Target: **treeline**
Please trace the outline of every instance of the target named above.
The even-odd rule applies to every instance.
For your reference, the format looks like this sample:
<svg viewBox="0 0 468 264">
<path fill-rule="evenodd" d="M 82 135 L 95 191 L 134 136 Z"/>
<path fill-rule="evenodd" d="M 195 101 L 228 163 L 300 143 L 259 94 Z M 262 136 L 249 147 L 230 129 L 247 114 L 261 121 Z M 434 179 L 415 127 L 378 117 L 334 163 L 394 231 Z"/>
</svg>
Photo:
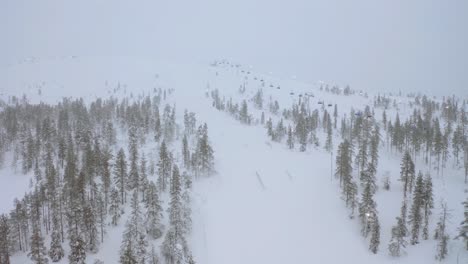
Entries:
<svg viewBox="0 0 468 264">
<path fill-rule="evenodd" d="M 98 253 L 101 244 L 105 242 L 107 233 L 115 226 L 120 225 L 122 216 L 130 206 L 120 251 L 120 263 L 194 263 L 186 238 L 191 230 L 191 188 L 194 177 L 213 174 L 214 170 L 214 154 L 208 138 L 208 128 L 206 124 L 198 125 L 195 114 L 186 110 L 182 124 L 177 123 L 175 105 L 163 104 L 166 98 L 166 90 L 155 90 L 154 96 L 141 96 L 137 101 L 126 97 L 119 101 L 114 98 L 96 100 L 87 105 L 83 99 L 72 100 L 66 99 L 55 105 L 29 103 L 25 100 L 17 100 L 5 105 L 0 113 L 0 157 L 4 166 L 11 166 L 25 174 L 34 173 L 31 190 L 22 197 L 14 200 L 14 207 L 11 213 L 0 216 L 0 263 L 10 263 L 10 256 L 18 252 L 26 252 L 33 263 L 57 262 L 68 256 L 69 263 L 85 263 L 87 253 Z M 162 239 L 161 248 L 154 248 L 152 241 Z M 158 153 L 152 153 L 147 144 L 156 144 Z M 63 244 L 69 242 L 69 252 L 65 252 Z M 10 155 L 10 164 L 5 163 Z M 161 197 L 170 197 L 167 201 Z"/>
<path fill-rule="evenodd" d="M 400 179 L 403 191 L 403 198 L 400 214 L 396 219 L 396 223 L 391 230 L 391 239 L 388 245 L 389 254 L 396 257 L 406 254 L 405 248 L 408 244 L 415 245 L 419 243 L 421 238 L 427 240 L 432 236 L 429 229 L 434 201 L 432 189 L 432 180 L 429 172 L 424 176 L 421 171 L 416 173 L 414 159 L 421 156 L 425 163 L 439 171 L 445 167 L 453 152 L 453 167 L 459 169 L 461 156 L 467 157 L 467 137 L 465 133 L 467 122 L 464 104 L 460 109 L 450 100 L 442 102 L 442 107 L 437 103 L 424 97 L 420 103 L 416 100 L 414 112 L 407 120 L 401 122 L 398 113 L 393 123 L 387 116 L 384 109 L 381 122 L 377 121 L 373 110 L 367 106 L 363 112 L 351 110 L 349 118 L 343 117 L 341 124 L 341 133 L 342 141 L 337 150 L 335 175 L 339 180 L 343 198 L 351 211 L 351 218 L 357 206 L 364 238 L 371 234 L 369 248 L 373 253 L 377 253 L 380 242 L 380 228 L 377 211 L 377 205 L 373 198 L 377 188 L 376 177 L 379 147 L 379 142 L 383 143 L 399 153 L 403 154 L 400 171 Z M 442 260 L 447 256 L 449 235 L 446 229 L 447 222 L 450 216 L 446 203 L 442 202 L 440 216 L 433 234 L 433 238 L 438 241 L 435 259 Z M 467 243 L 467 230 L 468 214 L 465 207 L 464 219 L 455 238 L 461 238 Z M 385 178 L 383 182 L 383 190 L 389 190 L 390 186 L 389 178 Z M 386 132 L 386 139 L 381 139 L 380 132 L 380 126 Z M 445 130 L 441 131 L 440 119 L 445 121 Z M 465 157 L 465 184 L 467 166 Z M 360 191 L 362 198 L 358 201 L 357 196 Z M 359 185 L 353 175 L 358 175 Z"/>
<path fill-rule="evenodd" d="M 374 253 L 378 252 L 380 244 L 380 226 L 377 207 L 374 197 L 378 190 L 377 175 L 379 152 L 383 145 L 402 156 L 400 179 L 402 183 L 403 195 L 401 212 L 391 230 L 391 240 L 388 245 L 389 254 L 393 256 L 403 256 L 408 242 L 412 245 L 418 244 L 421 238 L 427 240 L 431 237 L 429 228 L 434 202 L 432 187 L 432 178 L 428 172 L 425 176 L 420 170 L 417 174 L 413 159 L 420 158 L 439 173 L 445 168 L 451 158 L 454 169 L 465 169 L 465 183 L 467 183 L 468 167 L 468 154 L 466 102 L 461 103 L 453 98 L 444 98 L 441 103 L 423 96 L 415 96 L 409 105 L 414 111 L 406 120 L 401 120 L 398 112 L 393 120 L 386 113 L 393 106 L 397 111 L 401 103 L 384 96 L 374 97 L 374 108 L 383 108 L 381 121 L 377 119 L 374 110 L 367 106 L 362 110 L 351 109 L 350 113 L 339 116 L 338 105 L 326 105 L 320 100 L 317 107 L 311 107 L 311 97 L 306 94 L 299 96 L 299 100 L 288 109 L 280 110 L 278 102 L 270 97 L 266 104 L 262 89 L 258 89 L 252 98 L 243 101 L 239 104 L 221 97 L 218 90 L 211 91 L 212 105 L 219 110 L 225 111 L 242 123 L 249 125 L 260 124 L 265 127 L 267 136 L 274 142 L 285 142 L 289 149 L 294 149 L 297 143 L 299 151 L 306 151 L 309 146 L 320 147 L 319 132 L 325 133 L 323 146 L 326 151 L 333 152 L 333 140 L 340 136 L 341 142 L 337 148 L 335 167 L 335 176 L 339 181 L 342 198 L 350 211 L 350 218 L 354 218 L 357 212 L 361 227 L 361 232 L 364 237 L 369 239 L 369 250 Z M 446 203 L 441 203 L 441 214 L 433 237 L 438 241 L 436 258 L 440 260 L 445 258 L 448 253 L 447 246 L 450 237 L 446 230 L 446 224 L 450 216 Z M 463 239 L 468 251 L 467 229 L 468 224 L 467 199 L 464 211 L 465 220 L 460 225 L 459 232 L 454 237 Z M 390 190 L 390 180 L 387 175 L 382 182 L 382 190 Z M 257 118 L 249 111 L 249 103 L 261 115 Z M 240 85 L 239 94 L 245 94 L 245 85 Z"/>
</svg>

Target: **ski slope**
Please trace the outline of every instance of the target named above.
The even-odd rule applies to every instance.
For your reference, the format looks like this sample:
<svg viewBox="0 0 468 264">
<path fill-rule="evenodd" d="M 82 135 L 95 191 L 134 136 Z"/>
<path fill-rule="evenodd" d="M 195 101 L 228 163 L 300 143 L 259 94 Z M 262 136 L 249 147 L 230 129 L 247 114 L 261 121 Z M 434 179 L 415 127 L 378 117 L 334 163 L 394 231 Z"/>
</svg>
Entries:
<svg viewBox="0 0 468 264">
<path fill-rule="evenodd" d="M 260 86 L 258 82 L 231 68 L 214 68 L 206 64 L 187 64 L 133 57 L 78 57 L 74 56 L 54 59 L 40 59 L 4 68 L 4 75 L 0 80 L 0 99 L 7 101 L 9 96 L 21 97 L 24 93 L 31 102 L 58 102 L 63 97 L 81 97 L 86 100 L 102 97 L 147 94 L 154 88 L 176 89 L 170 101 L 176 104 L 179 121 L 182 117 L 184 108 L 196 112 L 198 121 L 207 122 L 211 140 L 215 153 L 217 174 L 209 178 L 200 178 L 194 182 L 193 221 L 193 231 L 190 243 L 197 263 L 214 264 L 299 263 L 398 263 L 419 264 L 434 263 L 435 240 L 423 241 L 418 246 L 408 246 L 408 255 L 395 260 L 388 256 L 387 244 L 390 239 L 390 229 L 399 213 L 401 198 L 401 187 L 398 181 L 401 154 L 392 154 L 382 147 L 377 177 L 379 186 L 383 174 L 388 171 L 392 184 L 390 193 L 379 189 L 376 196 L 381 225 L 381 242 L 378 255 L 373 255 L 368 250 L 368 242 L 362 238 L 358 221 L 348 219 L 349 214 L 341 199 L 337 182 L 331 175 L 336 158 L 324 151 L 323 147 L 315 148 L 310 147 L 306 152 L 290 151 L 285 144 L 271 143 L 266 136 L 266 130 L 260 125 L 246 126 L 212 107 L 210 99 L 206 97 L 207 90 L 218 89 L 222 95 L 231 96 L 238 101 L 251 97 Z M 340 114 L 349 113 L 350 108 L 363 109 L 371 100 L 358 95 L 345 97 L 319 91 L 317 84 L 304 83 L 291 78 L 277 78 L 273 74 L 251 71 L 253 75 L 282 88 L 265 88 L 265 98 L 271 97 L 280 103 L 281 108 L 290 107 L 291 103 L 298 99 L 297 95 L 308 91 L 316 94 L 310 106 L 315 109 L 318 100 L 338 105 Z M 442 194 L 446 200 L 453 215 L 448 228 L 453 235 L 462 217 L 460 201 L 465 197 L 462 171 L 447 170 L 444 177 L 433 175 L 436 207 L 433 212 L 438 213 L 438 202 Z M 29 189 L 28 176 L 11 173 L 7 168 L 0 171 L 0 212 L 8 212 L 12 207 L 13 196 L 20 196 Z M 110 228 L 105 242 L 98 254 L 88 256 L 88 264 L 98 258 L 108 263 L 117 263 L 122 228 Z M 459 242 L 450 240 L 448 263 L 467 263 L 468 255 Z M 25 255 L 15 255 L 12 263 L 30 263 Z M 237 91 L 241 83 L 247 83 L 247 94 L 239 95 Z M 428 171 L 421 161 L 416 161 L 416 170 Z M 254 118 L 259 118 L 259 112 L 251 109 Z M 334 147 L 341 141 L 335 136 Z M 435 218 L 432 218 L 431 231 L 435 225 Z M 66 258 L 59 263 L 68 263 Z"/>
</svg>

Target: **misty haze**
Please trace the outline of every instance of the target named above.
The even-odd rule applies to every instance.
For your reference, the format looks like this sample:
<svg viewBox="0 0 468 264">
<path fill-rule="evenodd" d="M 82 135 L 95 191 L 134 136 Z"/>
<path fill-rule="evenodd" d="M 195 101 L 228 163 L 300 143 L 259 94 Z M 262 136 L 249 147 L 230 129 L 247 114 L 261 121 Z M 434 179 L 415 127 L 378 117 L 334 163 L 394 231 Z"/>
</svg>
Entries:
<svg viewBox="0 0 468 264">
<path fill-rule="evenodd" d="M 18 0 L 0 2 L 0 233 L 0 264 L 118 264 L 213 264 L 400 263 L 405 264 L 468 263 L 468 2 L 459 0 L 393 1 L 288 0 L 112 1 L 33 1 Z"/>
</svg>

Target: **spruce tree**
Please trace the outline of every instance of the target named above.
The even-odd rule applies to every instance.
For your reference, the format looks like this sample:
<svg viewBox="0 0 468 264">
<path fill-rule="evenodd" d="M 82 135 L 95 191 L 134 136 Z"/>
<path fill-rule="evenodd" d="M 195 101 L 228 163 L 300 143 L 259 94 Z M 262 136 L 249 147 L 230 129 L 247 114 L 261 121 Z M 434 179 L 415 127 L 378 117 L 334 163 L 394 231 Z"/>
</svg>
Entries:
<svg viewBox="0 0 468 264">
<path fill-rule="evenodd" d="M 111 167 L 110 162 L 109 162 L 112 157 L 112 155 L 109 150 L 105 150 L 103 151 L 102 160 L 102 165 L 101 163 L 102 168 L 102 172 L 101 176 L 104 198 L 105 207 L 108 208 L 110 190 L 111 186 Z"/>
<path fill-rule="evenodd" d="M 172 142 L 174 138 L 175 134 L 175 125 L 176 127 L 175 120 L 175 106 L 171 108 L 170 105 L 166 105 L 164 109 L 162 120 L 163 120 L 163 132 L 164 140 L 168 143 Z"/>
<path fill-rule="evenodd" d="M 161 253 L 164 258 L 166 264 L 167 263 L 180 263 L 181 261 L 182 260 L 177 258 L 177 247 L 178 245 L 175 233 L 173 227 L 171 227 L 166 234 L 163 242 L 161 246 Z"/>
<path fill-rule="evenodd" d="M 59 227 L 57 221 L 54 221 L 53 228 L 51 236 L 50 248 L 49 252 L 49 256 L 52 261 L 53 262 L 57 262 L 61 260 L 64 256 L 64 251 L 62 245 L 61 237 Z"/>
<path fill-rule="evenodd" d="M 396 147 L 397 149 L 401 151 L 403 144 L 403 134 L 402 127 L 400 121 L 399 114 L 397 114 L 394 125 L 393 124 L 392 135 L 392 145 Z"/>
<path fill-rule="evenodd" d="M 117 189 L 113 188 L 111 192 L 110 199 L 109 213 L 111 218 L 111 224 L 115 226 L 117 225 L 120 218 L 122 214 L 121 203 L 119 192 Z"/>
<path fill-rule="evenodd" d="M 119 263 L 122 264 L 138 264 L 137 259 L 133 250 L 132 244 L 131 241 L 128 241 L 125 245 L 123 249 L 124 249 L 121 253 Z"/>
<path fill-rule="evenodd" d="M 466 185 L 468 182 L 468 141 L 465 141 L 464 148 L 464 160 L 465 176 L 465 181 L 464 181 Z"/>
<path fill-rule="evenodd" d="M 387 128 L 387 117 L 386 110 L 384 110 L 382 114 L 382 121 L 384 128 L 385 131 Z"/>
<path fill-rule="evenodd" d="M 272 114 L 277 115 L 280 109 L 280 108 L 279 104 L 277 100 L 275 100 L 270 106 L 270 110 Z"/>
<path fill-rule="evenodd" d="M 392 235 L 391 240 L 388 246 L 389 251 L 391 256 L 396 257 L 406 254 L 405 248 L 406 248 L 407 243 L 405 239 L 406 229 L 406 225 L 405 227 L 404 221 L 401 217 L 397 217 L 397 225 L 393 227 L 392 228 Z"/>
<path fill-rule="evenodd" d="M 183 217 L 181 195 L 181 181 L 179 172 L 178 168 L 175 164 L 174 167 L 171 182 L 171 187 L 169 207 L 169 217 L 170 227 L 161 246 L 161 251 L 166 263 L 183 263 L 185 256 L 187 252 L 187 243 L 184 236 L 184 228 L 182 218 Z"/>
<path fill-rule="evenodd" d="M 372 162 L 368 162 L 360 174 L 360 178 L 361 186 L 365 187 L 368 183 L 370 186 L 370 190 L 373 195 L 376 191 L 377 189 L 376 178 L 375 180 L 376 169 L 373 164 Z"/>
<path fill-rule="evenodd" d="M 414 177 L 415 171 L 414 164 L 411 158 L 409 151 L 406 151 L 403 157 L 401 165 L 400 181 L 404 182 L 403 183 L 404 198 L 408 197 L 407 196 L 407 192 L 411 192 L 411 187 Z"/>
<path fill-rule="evenodd" d="M 463 148 L 464 139 L 463 130 L 462 126 L 459 124 L 456 129 L 453 133 L 452 140 L 452 148 L 453 154 L 455 158 L 456 166 L 459 166 L 459 160 L 460 152 L 462 152 Z"/>
<path fill-rule="evenodd" d="M 350 214 L 350 218 L 354 218 L 354 212 L 357 205 L 357 200 L 358 188 L 356 183 L 352 177 L 345 177 L 344 179 L 343 192 L 342 190 L 344 201 L 345 199 L 346 204 L 351 210 Z"/>
<path fill-rule="evenodd" d="M 8 217 L 4 214 L 3 213 L 0 217 L 0 263 L 6 264 L 10 264 L 10 239 L 11 229 L 8 221 L 9 221 Z"/>
<path fill-rule="evenodd" d="M 300 146 L 299 150 L 302 152 L 306 151 L 307 146 L 308 132 L 306 125 L 306 121 L 304 116 L 301 114 L 299 114 L 298 119 L 296 123 L 296 127 L 295 132 L 298 138 L 298 143 L 299 141 Z"/>
<path fill-rule="evenodd" d="M 159 177 L 158 178 L 158 185 L 160 189 L 164 191 L 167 189 L 168 181 L 171 172 L 172 160 L 171 156 L 167 149 L 165 141 L 163 140 L 160 147 L 159 156 L 159 160 L 157 164 Z"/>
<path fill-rule="evenodd" d="M 106 232 L 106 226 L 108 225 L 106 221 L 107 217 L 107 209 L 102 192 L 97 191 L 95 198 L 95 206 L 94 210 L 96 217 L 96 224 L 99 229 L 100 235 L 100 242 L 103 243 L 104 241 L 104 236 Z"/>
<path fill-rule="evenodd" d="M 343 185 L 344 178 L 350 176 L 352 172 L 351 157 L 350 152 L 351 154 L 351 147 L 348 141 L 346 140 L 340 144 L 338 148 L 338 152 L 336 156 L 336 164 L 335 177 L 339 179 L 340 185 L 340 186 L 344 186 Z"/>
<path fill-rule="evenodd" d="M 333 149 L 333 141 L 332 126 L 331 122 L 328 122 L 327 125 L 327 136 L 325 146 L 326 151 L 331 152 Z"/>
<path fill-rule="evenodd" d="M 351 163 L 352 150 L 349 141 L 345 140 L 345 141 L 341 143 L 338 149 L 338 153 L 336 159 L 336 167 L 335 176 L 339 179 L 342 190 L 342 196 L 345 201 L 347 206 L 351 209 L 350 217 L 353 218 L 355 209 L 357 204 L 357 194 L 358 188 L 352 176 L 352 167 Z"/>
<path fill-rule="evenodd" d="M 262 89 L 259 89 L 255 95 L 253 99 L 254 104 L 257 109 L 262 109 L 263 107 L 263 93 Z"/>
<path fill-rule="evenodd" d="M 370 143 L 370 154 L 371 162 L 373 167 L 376 168 L 378 167 L 378 163 L 379 153 L 378 155 L 379 148 L 379 144 L 381 139 L 380 130 L 378 126 L 376 125 L 372 131 L 372 133 Z"/>
<path fill-rule="evenodd" d="M 79 234 L 76 234 L 71 236 L 70 241 L 70 253 L 68 257 L 69 261 L 70 264 L 85 264 L 86 262 L 85 242 Z"/>
<path fill-rule="evenodd" d="M 183 137 L 182 144 L 182 148 L 183 164 L 185 168 L 189 168 L 190 166 L 190 151 L 189 149 L 187 135 L 184 135 Z"/>
<path fill-rule="evenodd" d="M 104 136 L 107 144 L 109 146 L 114 145 L 116 142 L 116 134 L 115 130 L 113 126 L 113 123 L 109 121 L 106 125 L 105 128 Z"/>
<path fill-rule="evenodd" d="M 377 254 L 378 248 L 380 244 L 380 226 L 379 221 L 377 215 L 376 216 L 372 224 L 371 233 L 370 244 L 369 248 L 372 253 Z"/>
<path fill-rule="evenodd" d="M 275 142 L 276 137 L 275 133 L 273 129 L 273 124 L 271 118 L 269 118 L 266 123 L 267 134 L 273 142 L 274 140 Z"/>
<path fill-rule="evenodd" d="M 147 232 L 144 228 L 144 224 L 143 215 L 140 206 L 138 196 L 138 192 L 134 191 L 131 202 L 131 214 L 126 224 L 126 228 L 124 232 L 124 240 L 131 240 L 134 246 L 136 245 L 140 236 L 145 234 Z"/>
<path fill-rule="evenodd" d="M 408 230 L 406 225 L 407 223 L 407 200 L 405 199 L 403 199 L 402 206 L 400 212 L 400 218 L 402 219 L 402 223 L 404 228 L 402 229 L 402 233 L 405 237 L 408 236 Z"/>
<path fill-rule="evenodd" d="M 184 120 L 185 134 L 187 135 L 191 135 L 195 133 L 196 124 L 196 120 L 195 113 L 192 112 L 188 113 L 186 109 L 184 115 Z"/>
<path fill-rule="evenodd" d="M 182 212 L 181 189 L 181 182 L 179 170 L 177 166 L 178 165 L 174 165 L 173 170 L 171 181 L 170 199 L 169 206 L 170 204 L 169 211 L 169 218 L 171 226 L 174 227 L 175 235 L 178 236 L 182 234 Z"/>
<path fill-rule="evenodd" d="M 361 201 L 359 204 L 359 219 L 360 217 L 362 227 L 361 232 L 364 237 L 367 237 L 372 228 L 372 227 L 376 220 L 376 204 L 373 198 L 373 194 L 374 194 L 372 190 L 371 183 L 367 182 L 363 191 Z"/>
<path fill-rule="evenodd" d="M 239 120 L 244 124 L 250 124 L 250 116 L 248 112 L 248 108 L 246 100 L 243 100 L 239 114 Z"/>
<path fill-rule="evenodd" d="M 155 112 L 154 133 L 154 138 L 156 142 L 159 142 L 162 136 L 162 131 L 161 122 L 159 114 L 159 111 L 157 107 L 156 109 L 157 111 Z"/>
<path fill-rule="evenodd" d="M 444 144 L 443 140 L 443 135 L 440 129 L 440 127 L 439 120 L 436 118 L 433 129 L 434 131 L 434 141 L 433 145 L 432 154 L 436 155 L 437 161 L 437 170 L 439 173 L 440 167 L 440 163 L 441 157 L 443 150 L 444 146 L 442 145 Z"/>
<path fill-rule="evenodd" d="M 422 222 L 422 218 L 421 211 L 424 205 L 424 188 L 423 177 L 422 172 L 419 172 L 416 182 L 415 190 L 414 192 L 413 201 L 409 217 L 409 221 L 411 224 L 411 238 L 410 243 L 413 245 L 419 243 L 419 238 L 420 230 Z"/>
<path fill-rule="evenodd" d="M 145 201 L 146 199 L 146 194 L 148 187 L 148 182 L 147 167 L 147 162 L 145 154 L 143 152 L 141 159 L 139 168 L 140 168 L 139 176 L 138 181 L 139 191 L 141 192 L 142 196 L 142 200 Z"/>
<path fill-rule="evenodd" d="M 144 223 L 142 213 L 140 209 L 139 201 L 138 196 L 138 192 L 134 191 L 132 196 L 131 205 L 131 214 L 126 224 L 123 236 L 121 247 L 121 264 L 123 259 L 126 261 L 135 261 L 135 263 L 143 263 L 146 253 L 145 256 L 140 255 L 142 252 L 146 252 L 147 243 L 146 236 L 146 231 L 144 227 Z M 126 263 L 134 263 L 132 262 L 123 262 Z"/>
<path fill-rule="evenodd" d="M 337 104 L 334 105 L 334 110 L 333 114 L 334 120 L 333 128 L 336 129 L 337 127 L 337 121 L 338 113 Z"/>
<path fill-rule="evenodd" d="M 146 212 L 145 217 L 145 223 L 146 231 L 151 238 L 156 239 L 162 237 L 162 232 L 163 226 L 161 222 L 163 217 L 162 210 L 161 201 L 160 203 L 158 191 L 155 184 L 151 182 L 148 189 L 147 198 L 145 201 Z"/>
<path fill-rule="evenodd" d="M 31 246 L 30 251 L 28 255 L 33 263 L 36 264 L 47 264 L 48 260 L 46 250 L 44 243 L 44 240 L 41 234 L 40 226 L 39 221 L 39 216 L 37 213 L 33 212 L 32 229 L 31 242 Z M 38 198 L 33 198 L 36 199 Z"/>
<path fill-rule="evenodd" d="M 181 236 L 177 236 L 175 231 L 173 227 L 167 232 L 163 242 L 161 246 L 161 253 L 166 263 L 186 263 L 186 255 L 187 247 L 186 243 L 185 238 Z"/>
<path fill-rule="evenodd" d="M 275 136 L 275 140 L 279 142 L 281 142 L 286 133 L 286 130 L 283 123 L 283 119 L 281 119 L 278 123 L 275 129 L 275 133 L 274 131 Z"/>
<path fill-rule="evenodd" d="M 129 130 L 129 145 L 128 149 L 129 151 L 130 169 L 127 182 L 126 184 L 127 188 L 130 192 L 134 190 L 139 191 L 139 185 L 140 181 L 139 177 L 138 156 L 138 145 L 137 130 L 135 126 L 131 126 Z"/>
<path fill-rule="evenodd" d="M 154 247 L 155 246 L 152 246 L 150 256 L 148 262 L 148 264 L 161 264 L 160 259 L 159 261 L 159 256 L 156 251 Z"/>
<path fill-rule="evenodd" d="M 357 154 L 355 158 L 355 163 L 357 170 L 359 176 L 360 174 L 360 172 L 365 169 L 364 168 L 368 162 L 368 150 L 367 152 L 368 146 L 368 140 L 365 136 L 361 136 L 362 138 L 357 142 L 359 143 L 358 146 Z"/>
<path fill-rule="evenodd" d="M 441 206 L 441 211 L 439 221 L 437 224 L 436 231 L 435 229 L 434 239 L 438 240 L 437 248 L 437 252 L 435 258 L 440 261 L 442 261 L 447 256 L 448 252 L 448 242 L 450 237 L 449 236 L 446 231 L 446 225 L 449 217 L 450 217 L 446 203 L 443 202 Z"/>
<path fill-rule="evenodd" d="M 459 229 L 459 233 L 457 237 L 457 238 L 461 238 L 464 241 L 466 250 L 468 250 L 468 196 L 464 202 L 463 201 L 464 209 L 464 218 L 460 225 Z"/>
<path fill-rule="evenodd" d="M 191 206 L 192 208 L 191 199 L 191 180 L 189 176 L 185 173 L 184 172 L 182 179 L 184 183 L 183 185 L 182 183 L 182 188 L 183 190 L 181 198 L 182 202 L 181 214 L 182 218 L 182 231 L 185 235 L 186 234 L 190 233 L 192 225 L 192 216 L 191 218 L 192 211 Z"/>
<path fill-rule="evenodd" d="M 83 214 L 83 223 L 82 233 L 84 233 L 85 243 L 86 241 L 87 246 L 87 250 L 91 251 L 91 252 L 95 253 L 98 251 L 100 238 L 99 240 L 99 234 L 98 230 L 96 212 L 95 214 L 94 208 L 92 208 L 90 204 L 88 204 L 84 207 Z"/>
<path fill-rule="evenodd" d="M 197 156 L 196 159 L 198 167 L 196 171 L 206 175 L 211 174 L 214 170 L 214 152 L 210 144 L 208 137 L 208 128 L 206 122 L 201 128 L 201 125 L 199 129 L 201 133 L 199 135 L 196 152 Z"/>
<path fill-rule="evenodd" d="M 196 264 L 195 260 L 194 260 L 192 255 L 190 255 L 192 254 L 188 255 L 187 260 L 187 264 Z"/>
<path fill-rule="evenodd" d="M 424 180 L 424 196 L 423 200 L 424 220 L 423 235 L 423 239 L 427 240 L 429 237 L 429 219 L 431 214 L 432 214 L 431 210 L 434 206 L 433 199 L 432 184 L 432 180 L 430 174 L 426 174 L 426 176 Z"/>
<path fill-rule="evenodd" d="M 114 166 L 114 182 L 120 193 L 120 200 L 123 205 L 126 201 L 126 193 L 127 171 L 127 164 L 125 154 L 123 149 L 121 148 L 117 154 Z"/>
<path fill-rule="evenodd" d="M 446 164 L 450 156 L 449 145 L 449 136 L 451 132 L 451 127 L 450 123 L 448 123 L 442 138 L 442 168 L 446 168 Z"/>
<path fill-rule="evenodd" d="M 294 149 L 294 139 L 292 134 L 292 130 L 290 126 L 288 127 L 288 131 L 287 144 L 289 149 Z"/>
<path fill-rule="evenodd" d="M 147 253 L 148 242 L 144 233 L 141 234 L 140 233 L 137 239 L 137 243 L 135 251 L 136 253 L 136 259 L 138 264 L 146 264 L 149 259 L 148 258 L 148 251 Z"/>
</svg>

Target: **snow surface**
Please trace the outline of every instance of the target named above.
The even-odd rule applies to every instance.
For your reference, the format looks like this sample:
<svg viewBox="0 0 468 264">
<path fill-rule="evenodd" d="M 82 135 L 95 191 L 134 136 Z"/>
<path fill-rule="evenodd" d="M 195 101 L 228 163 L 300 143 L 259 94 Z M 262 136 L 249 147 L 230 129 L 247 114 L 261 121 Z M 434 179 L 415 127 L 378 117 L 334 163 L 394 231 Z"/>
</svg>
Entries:
<svg viewBox="0 0 468 264">
<path fill-rule="evenodd" d="M 253 95 L 260 86 L 252 79 L 245 80 L 245 75 L 231 68 L 215 68 L 205 65 L 176 63 L 133 57 L 65 57 L 53 59 L 37 59 L 22 64 L 4 68 L 4 75 L 0 80 L 0 99 L 7 101 L 9 96 L 25 94 L 32 102 L 58 102 L 63 97 L 82 97 L 87 101 L 99 97 L 138 95 L 142 93 L 148 94 L 154 87 L 175 88 L 175 93 L 169 99 L 176 103 L 178 120 L 183 116 L 183 108 L 195 112 L 199 121 L 208 123 L 209 134 L 215 153 L 217 174 L 209 178 L 202 178 L 194 181 L 193 222 L 191 245 L 197 263 L 209 264 L 290 263 L 397 263 L 420 264 L 435 263 L 435 240 L 423 241 L 417 246 L 408 246 L 408 255 L 395 260 L 388 256 L 387 244 L 390 239 L 390 229 L 399 213 L 402 194 L 398 179 L 401 154 L 390 153 L 384 147 L 379 154 L 378 184 L 387 170 L 392 180 L 391 192 L 379 190 L 376 195 L 381 225 L 381 241 L 379 254 L 373 255 L 368 250 L 368 242 L 361 237 L 358 221 L 348 219 L 348 212 L 340 198 L 339 188 L 335 179 L 331 177 L 332 162 L 335 158 L 321 148 L 315 149 L 311 147 L 304 153 L 288 150 L 285 144 L 272 143 L 267 139 L 265 129 L 260 126 L 245 126 L 211 106 L 211 100 L 204 95 L 207 89 L 219 89 L 221 96 L 231 96 L 238 102 Z M 283 79 L 257 71 L 251 73 L 266 80 L 265 99 L 271 95 L 274 100 L 278 100 L 282 109 L 298 99 L 297 94 L 312 91 L 315 95 L 310 107 L 316 108 L 319 100 L 338 105 L 339 113 L 349 113 L 350 108 L 363 109 L 371 100 L 358 95 L 346 97 L 318 91 L 317 85 L 300 82 L 291 78 Z M 433 172 L 436 206 L 442 195 L 447 202 L 453 216 L 448 227 L 452 238 L 462 216 L 462 204 L 465 196 L 462 171 L 447 169 L 442 177 Z M 0 213 L 11 210 L 13 197 L 22 195 L 29 187 L 28 176 L 14 174 L 7 168 L 0 171 Z M 105 242 L 98 253 L 87 258 L 89 264 L 98 258 L 108 263 L 117 263 L 123 225 L 115 228 L 110 227 Z M 450 240 L 447 263 L 468 263 L 468 255 L 459 241 Z M 31 263 L 24 255 L 15 255 L 11 262 L 16 264 Z M 248 81 L 246 95 L 238 95 L 237 90 L 244 81 Z M 419 159 L 416 163 L 416 170 L 429 170 Z M 270 83 L 281 86 L 280 90 L 267 87 Z M 432 231 L 436 221 L 434 216 L 431 223 Z M 252 110 L 255 118 L 259 118 L 259 113 Z M 334 137 L 334 145 L 339 144 L 339 139 Z M 58 263 L 68 263 L 66 258 Z M 437 206 L 433 213 L 439 214 Z M 296 96 L 289 95 L 292 90 Z M 114 94 L 116 87 L 121 88 Z M 40 87 L 42 94 L 37 94 Z"/>
</svg>

